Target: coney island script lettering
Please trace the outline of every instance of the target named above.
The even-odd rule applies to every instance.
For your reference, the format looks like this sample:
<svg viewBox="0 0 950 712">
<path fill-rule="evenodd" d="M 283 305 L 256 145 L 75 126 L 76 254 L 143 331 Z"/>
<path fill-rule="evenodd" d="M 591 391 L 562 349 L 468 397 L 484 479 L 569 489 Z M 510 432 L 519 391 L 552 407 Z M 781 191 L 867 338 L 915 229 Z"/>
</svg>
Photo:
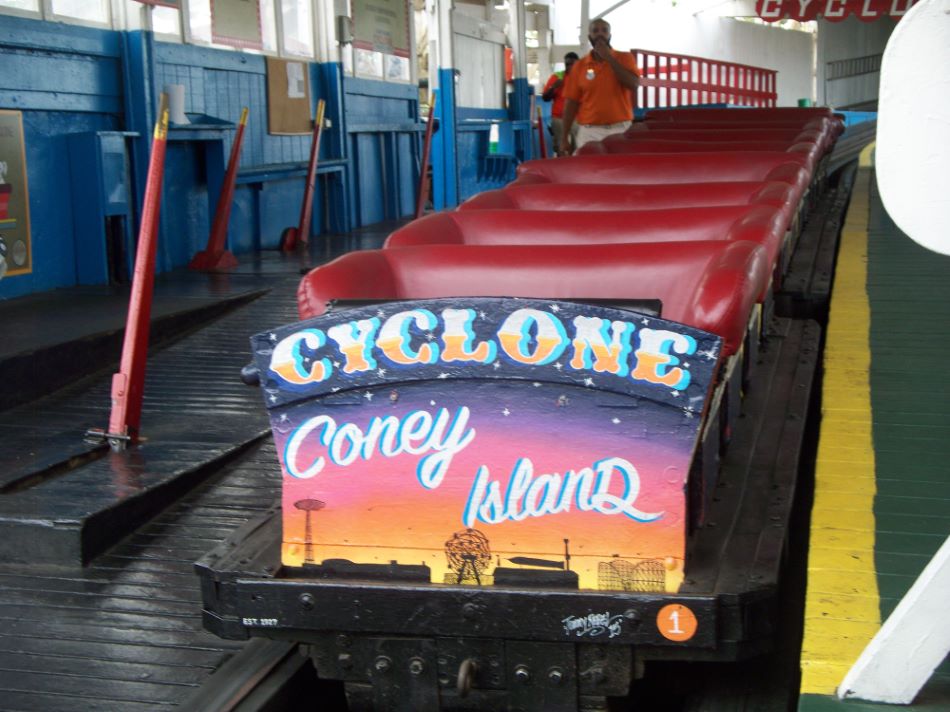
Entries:
<svg viewBox="0 0 950 712">
<path fill-rule="evenodd" d="M 322 414 L 309 418 L 290 433 L 282 454 L 283 469 L 290 477 L 306 479 L 318 476 L 329 461 L 340 468 L 378 457 L 391 458 L 404 453 L 417 456 L 416 477 L 423 489 L 434 490 L 442 484 L 456 455 L 474 442 L 477 432 L 469 425 L 470 409 L 462 406 L 453 413 L 444 407 L 433 413 L 426 410 L 415 410 L 402 416 L 373 417 L 365 429 L 354 423 L 339 423 L 330 415 Z M 478 521 L 493 524 L 578 510 L 608 515 L 623 515 L 639 522 L 651 522 L 661 518 L 665 512 L 644 512 L 635 506 L 641 490 L 640 476 L 634 464 L 622 457 L 607 457 L 583 467 L 548 473 L 536 473 L 531 458 L 523 457 L 517 460 L 505 482 L 493 478 L 487 465 L 477 467 L 462 517 L 464 525 L 471 528 Z"/>
<path fill-rule="evenodd" d="M 623 621 L 623 616 L 619 614 L 612 615 L 608 612 L 602 613 L 591 613 L 581 617 L 569 616 L 561 620 L 565 633 L 569 635 L 573 634 L 577 637 L 597 637 L 607 632 L 609 639 L 620 635 Z"/>
</svg>

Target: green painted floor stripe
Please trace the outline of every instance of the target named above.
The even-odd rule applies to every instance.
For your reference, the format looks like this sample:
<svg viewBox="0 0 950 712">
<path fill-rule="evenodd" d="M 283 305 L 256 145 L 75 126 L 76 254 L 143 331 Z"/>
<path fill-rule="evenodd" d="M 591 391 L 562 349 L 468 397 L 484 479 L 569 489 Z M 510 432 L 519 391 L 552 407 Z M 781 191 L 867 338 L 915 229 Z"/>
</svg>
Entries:
<svg viewBox="0 0 950 712">
<path fill-rule="evenodd" d="M 874 546 L 877 589 L 882 620 L 896 607 L 950 531 L 950 372 L 940 367 L 950 350 L 950 257 L 938 255 L 918 246 L 896 227 L 884 210 L 874 180 L 870 182 L 867 291 L 870 309 L 870 383 L 876 488 L 874 503 Z M 950 711 L 950 660 L 945 660 L 911 706 L 900 707 L 908 711 Z M 799 699 L 799 712 L 882 712 L 895 707 L 852 700 L 841 702 L 832 695 L 804 694 Z"/>
<path fill-rule="evenodd" d="M 876 534 L 875 561 L 878 574 L 882 619 L 888 615 L 950 532 L 950 415 L 950 373 L 927 365 L 944 360 L 950 337 L 950 257 L 938 255 L 914 243 L 895 226 L 881 204 L 876 182 L 872 181 L 868 231 L 868 295 L 871 311 L 870 345 L 872 354 L 870 376 L 878 492 L 875 500 Z M 926 354 L 917 351 L 915 343 L 926 344 Z M 950 710 L 950 696 L 943 702 Z"/>
<path fill-rule="evenodd" d="M 799 712 L 894 712 L 896 706 L 870 703 L 851 700 L 846 702 L 838 701 L 835 697 L 807 694 L 801 697 L 799 703 Z M 920 699 L 911 706 L 899 706 L 900 712 L 911 710 L 915 712 L 948 712 L 947 701 L 950 697 L 950 682 L 945 682 L 932 691 L 923 690 Z M 924 696 L 925 691 L 928 695 Z"/>
</svg>

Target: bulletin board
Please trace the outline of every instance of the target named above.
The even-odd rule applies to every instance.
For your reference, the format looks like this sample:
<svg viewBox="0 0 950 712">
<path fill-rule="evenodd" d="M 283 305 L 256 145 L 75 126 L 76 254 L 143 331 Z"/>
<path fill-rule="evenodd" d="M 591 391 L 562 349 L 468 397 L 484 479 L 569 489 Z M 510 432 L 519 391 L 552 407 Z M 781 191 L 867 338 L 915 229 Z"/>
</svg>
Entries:
<svg viewBox="0 0 950 712">
<path fill-rule="evenodd" d="M 266 57 L 268 110 L 268 130 L 270 134 L 285 135 L 308 134 L 312 131 L 311 105 L 308 66 L 307 62 Z"/>
<path fill-rule="evenodd" d="M 1 255 L 7 264 L 6 277 L 32 273 L 31 239 L 27 172 L 21 111 L 0 110 L 0 236 L 4 248 Z"/>
<path fill-rule="evenodd" d="M 260 0 L 211 0 L 211 19 L 212 41 L 216 43 L 237 47 L 255 49 L 263 49 L 263 41 L 260 11 Z"/>
</svg>

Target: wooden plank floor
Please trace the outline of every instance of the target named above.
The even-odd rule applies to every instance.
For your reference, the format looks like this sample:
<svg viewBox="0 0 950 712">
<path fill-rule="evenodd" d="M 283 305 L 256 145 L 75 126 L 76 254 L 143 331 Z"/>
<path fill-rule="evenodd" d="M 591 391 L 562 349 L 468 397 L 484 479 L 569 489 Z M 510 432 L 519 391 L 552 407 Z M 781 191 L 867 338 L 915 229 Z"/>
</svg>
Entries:
<svg viewBox="0 0 950 712">
<path fill-rule="evenodd" d="M 192 563 L 244 522 L 262 515 L 279 496 L 280 478 L 272 443 L 267 437 L 244 457 L 84 569 L 0 567 L 0 708 L 6 711 L 101 710 L 127 711 L 168 709 L 178 705 L 243 644 L 220 639 L 202 630 L 199 585 Z"/>
<path fill-rule="evenodd" d="M 950 259 L 918 247 L 893 224 L 879 200 L 869 151 L 864 156 L 842 237 L 826 345 L 823 412 L 812 517 L 805 637 L 802 654 L 801 712 L 886 709 L 884 705 L 838 700 L 833 696 L 837 685 L 950 532 L 950 411 L 950 379 L 932 364 L 940 363 L 950 343 Z M 950 664 L 945 660 L 910 709 L 950 710 Z"/>
<path fill-rule="evenodd" d="M 0 709 L 11 712 L 167 710 L 182 703 L 243 644 L 220 639 L 202 629 L 200 586 L 192 562 L 224 540 L 234 529 L 274 506 L 280 490 L 280 475 L 259 390 L 241 384 L 238 372 L 250 359 L 250 334 L 297 320 L 295 294 L 301 263 L 271 254 L 241 257 L 242 263 L 228 278 L 264 277 L 270 292 L 149 357 L 142 422 L 145 445 L 33 481 L 30 474 L 90 451 L 81 441 L 85 428 L 108 423 L 110 374 L 95 376 L 33 402 L 0 412 L 0 469 L 4 474 L 0 508 L 12 517 L 24 506 L 39 507 L 48 501 L 48 512 L 69 512 L 94 499 L 121 501 L 145 495 L 155 479 L 183 468 L 194 469 L 245 446 L 241 455 L 215 464 L 205 482 L 153 518 L 116 523 L 129 534 L 89 564 L 25 565 L 0 560 Z M 312 246 L 306 263 L 317 264 L 348 250 L 378 246 L 395 225 L 382 225 L 343 236 L 328 236 Z M 33 313 L 46 332 L 55 332 L 61 313 Z M 103 317 L 98 313 L 85 328 L 97 328 Z"/>
<path fill-rule="evenodd" d="M 52 562 L 70 556 L 66 563 L 80 563 L 107 547 L 114 529 L 121 537 L 134 529 L 141 517 L 153 514 L 171 502 L 155 495 L 164 486 L 174 497 L 176 480 L 193 474 L 196 468 L 268 432 L 269 428 L 259 392 L 240 383 L 240 369 L 250 361 L 249 337 L 253 332 L 296 320 L 295 289 L 299 277 L 295 274 L 273 279 L 270 293 L 153 355 L 148 363 L 142 415 L 143 444 L 124 453 L 108 455 L 58 476 L 31 480 L 34 459 L 3 463 L 3 480 L 9 483 L 0 499 L 0 550 L 7 560 Z M 22 451 L 26 444 L 33 453 L 70 453 L 83 444 L 82 435 L 88 428 L 107 424 L 110 401 L 110 376 L 104 375 L 90 381 L 83 381 L 48 397 L 0 413 L 0 463 Z M 25 545 L 15 539 L 26 531 L 34 533 L 36 542 L 27 534 Z M 129 508 L 137 512 L 135 518 L 123 515 Z"/>
<path fill-rule="evenodd" d="M 141 528 L 131 521 L 128 536 L 88 566 L 26 566 L 4 563 L 0 570 L 0 708 L 6 710 L 147 710 L 177 706 L 240 646 L 202 631 L 198 582 L 192 563 L 245 521 L 257 517 L 274 504 L 281 483 L 272 446 L 264 445 L 264 453 L 254 452 Z M 197 465 L 230 449 L 262 438 L 269 430 L 258 390 L 241 384 L 237 375 L 249 358 L 249 334 L 268 325 L 294 321 L 296 274 L 275 280 L 273 292 L 153 356 L 149 364 L 142 426 L 150 441 L 141 447 L 110 456 L 29 488 L 4 494 L 0 504 L 12 513 L 22 514 L 27 505 L 65 513 L 94 501 L 140 494 L 153 478 Z M 0 436 L 11 448 L 21 432 L 31 432 L 40 446 L 55 451 L 59 437 L 80 440 L 84 425 L 108 419 L 108 377 L 103 377 L 4 413 Z M 116 457 L 127 466 L 116 469 Z"/>
</svg>

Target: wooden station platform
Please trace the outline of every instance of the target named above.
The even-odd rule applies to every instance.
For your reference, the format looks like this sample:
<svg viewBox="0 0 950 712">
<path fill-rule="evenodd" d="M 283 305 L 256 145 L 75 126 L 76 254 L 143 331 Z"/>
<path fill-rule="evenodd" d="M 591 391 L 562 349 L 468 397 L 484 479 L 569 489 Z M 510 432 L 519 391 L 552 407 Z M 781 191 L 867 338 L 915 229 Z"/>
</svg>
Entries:
<svg viewBox="0 0 950 712">
<path fill-rule="evenodd" d="M 834 690 L 950 533 L 950 380 L 939 365 L 950 344 L 950 257 L 935 254 L 914 243 L 895 226 L 884 209 L 875 182 L 871 150 L 863 154 L 842 234 L 825 347 L 822 415 L 811 528 L 799 712 L 867 712 L 894 708 L 855 700 L 838 701 Z M 944 660 L 909 710 L 950 710 L 950 661 Z"/>
</svg>

